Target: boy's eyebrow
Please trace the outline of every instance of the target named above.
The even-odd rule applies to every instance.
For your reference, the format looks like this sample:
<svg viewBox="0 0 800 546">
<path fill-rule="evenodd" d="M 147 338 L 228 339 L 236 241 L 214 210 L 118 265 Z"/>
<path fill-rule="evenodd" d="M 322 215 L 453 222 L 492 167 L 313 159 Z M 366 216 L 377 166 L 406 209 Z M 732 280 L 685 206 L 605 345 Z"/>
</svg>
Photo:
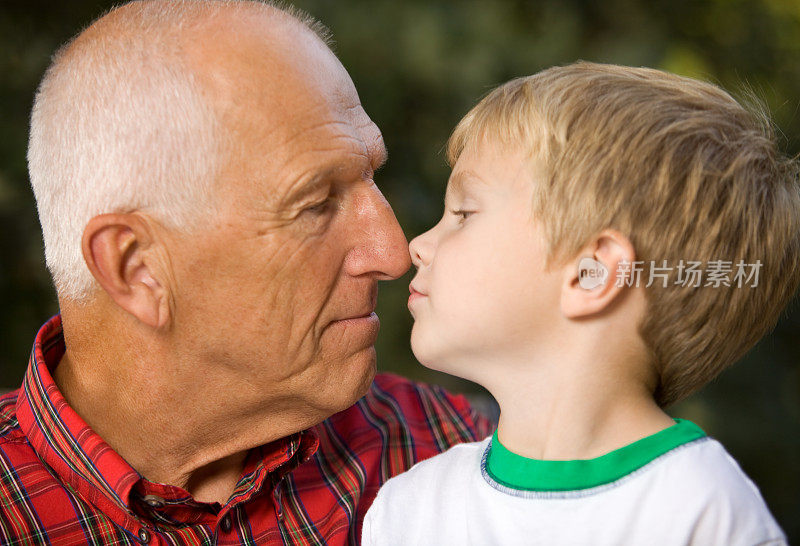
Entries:
<svg viewBox="0 0 800 546">
<path fill-rule="evenodd" d="M 447 201 L 447 194 L 459 195 L 463 194 L 468 188 L 473 188 L 479 186 L 488 186 L 487 182 L 472 171 L 468 170 L 461 170 L 452 176 L 448 184 L 445 197 L 445 201 Z"/>
</svg>

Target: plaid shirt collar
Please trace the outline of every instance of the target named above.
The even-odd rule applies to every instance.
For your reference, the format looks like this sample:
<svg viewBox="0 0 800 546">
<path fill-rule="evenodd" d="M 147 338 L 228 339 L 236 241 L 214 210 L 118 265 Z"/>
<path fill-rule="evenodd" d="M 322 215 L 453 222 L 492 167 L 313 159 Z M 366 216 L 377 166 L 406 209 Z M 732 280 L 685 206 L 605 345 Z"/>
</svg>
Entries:
<svg viewBox="0 0 800 546">
<path fill-rule="evenodd" d="M 132 467 L 99 436 L 85 422 L 68 404 L 52 378 L 52 373 L 65 351 L 60 315 L 55 315 L 42 326 L 36 337 L 16 407 L 19 424 L 39 457 L 51 467 L 66 485 L 105 511 L 116 512 L 121 519 L 133 521 L 138 517 L 162 518 L 189 523 L 209 523 L 215 521 L 234 506 L 247 501 L 267 486 L 272 488 L 281 477 L 309 459 L 318 448 L 319 440 L 312 430 L 306 430 L 253 449 L 248 454 L 242 474 L 228 502 L 224 505 L 195 501 L 187 491 L 179 487 L 151 482 Z"/>
</svg>

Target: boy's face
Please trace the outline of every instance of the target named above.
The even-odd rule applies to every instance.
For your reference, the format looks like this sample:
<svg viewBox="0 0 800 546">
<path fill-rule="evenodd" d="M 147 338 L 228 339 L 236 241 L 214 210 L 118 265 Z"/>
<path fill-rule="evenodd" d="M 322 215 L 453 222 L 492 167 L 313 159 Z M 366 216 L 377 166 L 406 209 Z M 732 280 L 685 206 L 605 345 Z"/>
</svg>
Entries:
<svg viewBox="0 0 800 546">
<path fill-rule="evenodd" d="M 520 152 L 483 144 L 465 149 L 457 161 L 448 183 L 443 217 L 433 228 L 412 240 L 410 249 L 412 260 L 418 271 L 410 285 L 425 296 L 409 298 L 409 309 L 415 321 L 411 336 L 412 350 L 421 364 L 484 384 L 489 375 L 498 371 L 490 365 L 493 361 L 525 364 L 535 348 L 540 349 L 560 320 L 560 288 L 562 277 L 557 269 L 545 272 L 546 241 L 539 223 L 530 218 L 535 164 Z M 465 217 L 458 211 L 469 211 Z"/>
</svg>

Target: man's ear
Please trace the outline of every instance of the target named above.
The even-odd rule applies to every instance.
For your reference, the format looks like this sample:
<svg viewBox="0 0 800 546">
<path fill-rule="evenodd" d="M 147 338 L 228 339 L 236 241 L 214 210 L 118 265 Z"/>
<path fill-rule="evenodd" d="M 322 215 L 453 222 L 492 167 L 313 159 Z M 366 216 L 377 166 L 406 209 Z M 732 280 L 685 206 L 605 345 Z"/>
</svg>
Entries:
<svg viewBox="0 0 800 546">
<path fill-rule="evenodd" d="M 170 310 L 167 293 L 159 279 L 163 277 L 155 250 L 156 244 L 151 226 L 136 213 L 108 213 L 93 217 L 86 225 L 82 239 L 82 250 L 85 262 L 93 276 L 113 301 L 148 326 L 158 329 L 163 328 L 170 320 Z"/>
<path fill-rule="evenodd" d="M 631 263 L 635 260 L 635 251 L 629 239 L 619 231 L 607 229 L 598 234 L 581 251 L 576 259 L 569 263 L 566 267 L 561 300 L 561 308 L 564 316 L 575 319 L 590 316 L 608 309 L 616 301 L 622 299 L 622 292 L 629 288 L 618 281 L 617 270 L 630 271 L 630 266 L 620 268 L 620 263 L 624 261 Z"/>
</svg>

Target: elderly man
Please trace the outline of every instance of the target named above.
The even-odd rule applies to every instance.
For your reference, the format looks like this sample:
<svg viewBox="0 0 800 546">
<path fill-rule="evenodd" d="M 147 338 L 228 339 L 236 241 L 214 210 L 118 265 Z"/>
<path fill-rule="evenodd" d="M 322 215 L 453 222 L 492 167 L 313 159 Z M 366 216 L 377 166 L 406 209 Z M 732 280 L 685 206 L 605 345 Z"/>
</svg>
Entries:
<svg viewBox="0 0 800 546">
<path fill-rule="evenodd" d="M 349 76 L 327 46 L 323 27 L 306 17 L 261 2 L 199 1 L 134 1 L 100 18 L 57 53 L 38 90 L 31 119 L 29 168 L 43 232 L 47 265 L 53 276 L 61 310 L 37 334 L 22 388 L 0 398 L 0 544 L 109 544 L 340 544 L 357 542 L 364 513 L 383 481 L 453 444 L 489 435 L 489 423 L 472 412 L 463 398 L 392 376 L 375 375 L 377 281 L 399 278 L 410 266 L 406 239 L 372 177 L 387 156 L 380 133 L 363 109 Z"/>
</svg>

